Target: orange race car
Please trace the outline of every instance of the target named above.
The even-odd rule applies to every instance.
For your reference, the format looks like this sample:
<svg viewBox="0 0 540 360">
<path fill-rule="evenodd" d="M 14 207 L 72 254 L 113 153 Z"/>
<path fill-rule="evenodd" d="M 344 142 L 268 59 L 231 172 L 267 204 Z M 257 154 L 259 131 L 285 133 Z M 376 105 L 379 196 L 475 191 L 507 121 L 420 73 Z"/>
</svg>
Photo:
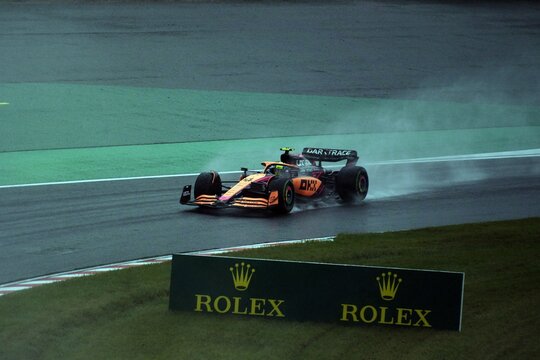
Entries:
<svg viewBox="0 0 540 360">
<path fill-rule="evenodd" d="M 264 167 L 263 171 L 252 171 L 242 168 L 243 173 L 238 181 L 222 181 L 220 175 L 214 171 L 201 173 L 197 178 L 193 187 L 194 200 L 191 199 L 192 189 L 191 185 L 184 186 L 180 200 L 181 204 L 213 208 L 221 208 L 230 207 L 254 209 L 269 209 L 279 213 L 289 213 L 293 208 L 296 201 L 302 202 L 333 198 L 349 203 L 357 199 L 362 201 L 367 195 L 369 183 L 367 171 L 362 167 L 356 166 L 358 158 L 356 150 L 325 149 L 321 148 L 304 148 L 301 154 L 292 154 L 293 148 L 281 148 L 282 153 L 279 161 L 266 161 L 262 163 Z M 346 161 L 345 165 L 339 170 L 334 170 L 322 167 L 322 162 L 338 162 Z"/>
</svg>

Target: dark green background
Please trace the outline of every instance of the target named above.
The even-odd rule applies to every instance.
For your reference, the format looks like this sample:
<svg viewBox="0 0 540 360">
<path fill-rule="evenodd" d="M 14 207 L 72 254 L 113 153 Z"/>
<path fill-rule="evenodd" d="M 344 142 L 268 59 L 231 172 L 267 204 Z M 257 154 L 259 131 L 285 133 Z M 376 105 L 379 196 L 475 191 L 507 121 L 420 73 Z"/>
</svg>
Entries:
<svg viewBox="0 0 540 360">
<path fill-rule="evenodd" d="M 433 328 L 455 330 L 460 330 L 462 297 L 464 274 L 458 273 L 345 265 L 220 257 L 181 255 L 173 255 L 171 277 L 170 310 L 194 311 L 196 305 L 195 294 L 211 295 L 213 299 L 222 294 L 229 297 L 282 299 L 286 302 L 281 306 L 288 320 L 338 322 L 341 316 L 341 304 L 356 304 L 360 310 L 363 305 L 382 306 L 390 308 L 428 309 L 433 311 L 427 317 Z M 381 299 L 376 278 L 388 270 L 404 279 L 400 285 L 394 300 L 386 301 Z M 236 291 L 229 268 L 240 262 L 248 263 L 256 270 L 246 291 Z M 349 325 L 362 323 L 340 322 Z"/>
</svg>

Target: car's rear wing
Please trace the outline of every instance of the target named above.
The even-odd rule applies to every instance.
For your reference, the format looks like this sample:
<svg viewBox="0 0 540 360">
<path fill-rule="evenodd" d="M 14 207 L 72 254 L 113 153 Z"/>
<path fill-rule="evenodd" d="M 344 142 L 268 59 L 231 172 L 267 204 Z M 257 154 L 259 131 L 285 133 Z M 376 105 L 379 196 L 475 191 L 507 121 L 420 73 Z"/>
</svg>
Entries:
<svg viewBox="0 0 540 360">
<path fill-rule="evenodd" d="M 309 148 L 307 147 L 303 149 L 302 154 L 307 160 L 314 161 L 336 162 L 345 160 L 347 161 L 346 166 L 351 166 L 355 165 L 358 160 L 358 156 L 355 150 L 334 149 L 314 148 Z"/>
</svg>

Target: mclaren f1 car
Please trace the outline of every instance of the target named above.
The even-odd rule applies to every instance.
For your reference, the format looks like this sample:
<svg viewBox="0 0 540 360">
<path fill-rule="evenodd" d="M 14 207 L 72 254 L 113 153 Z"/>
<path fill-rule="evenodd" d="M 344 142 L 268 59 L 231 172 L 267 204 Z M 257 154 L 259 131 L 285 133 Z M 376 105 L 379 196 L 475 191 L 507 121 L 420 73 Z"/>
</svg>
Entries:
<svg viewBox="0 0 540 360">
<path fill-rule="evenodd" d="M 292 154 L 293 148 L 281 148 L 282 153 L 279 161 L 262 161 L 263 171 L 250 171 L 246 168 L 242 168 L 243 173 L 238 181 L 223 181 L 217 171 L 203 172 L 198 176 L 193 186 L 189 185 L 184 186 L 180 199 L 180 204 L 211 208 L 225 208 L 230 207 L 252 209 L 267 209 L 280 213 L 287 213 L 292 210 L 296 202 L 308 202 L 323 199 L 334 198 L 346 203 L 364 199 L 368 193 L 369 181 L 367 171 L 362 166 L 357 166 L 358 156 L 356 150 L 345 150 L 307 147 L 303 149 L 302 154 Z M 347 163 L 338 171 L 335 166 L 323 167 L 323 162 L 343 162 Z"/>
</svg>

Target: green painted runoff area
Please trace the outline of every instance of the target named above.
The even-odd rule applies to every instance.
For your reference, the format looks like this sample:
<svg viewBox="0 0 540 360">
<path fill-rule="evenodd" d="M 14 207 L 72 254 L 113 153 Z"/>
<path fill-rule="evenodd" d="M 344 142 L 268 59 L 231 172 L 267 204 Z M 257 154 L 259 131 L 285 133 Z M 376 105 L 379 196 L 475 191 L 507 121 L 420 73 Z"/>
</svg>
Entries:
<svg viewBox="0 0 540 360">
<path fill-rule="evenodd" d="M 0 84 L 0 185 L 191 173 L 213 169 L 221 171 L 237 170 L 242 166 L 259 169 L 261 161 L 279 159 L 279 147 L 290 146 L 300 150 L 305 146 L 357 149 L 363 164 L 376 161 L 532 149 L 540 148 L 540 107 L 493 104 L 473 102 L 459 103 L 413 100 L 398 100 L 261 93 L 252 93 L 87 85 L 25 83 L 21 84 Z"/>
</svg>

